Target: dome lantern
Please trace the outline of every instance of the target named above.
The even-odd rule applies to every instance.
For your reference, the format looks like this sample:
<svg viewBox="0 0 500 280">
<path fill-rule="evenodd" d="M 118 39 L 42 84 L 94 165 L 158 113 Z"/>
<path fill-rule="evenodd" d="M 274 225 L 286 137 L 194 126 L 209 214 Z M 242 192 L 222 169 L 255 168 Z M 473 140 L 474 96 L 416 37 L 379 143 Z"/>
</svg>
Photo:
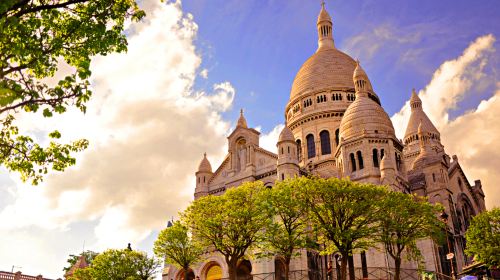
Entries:
<svg viewBox="0 0 500 280">
<path fill-rule="evenodd" d="M 198 172 L 203 172 L 212 173 L 212 168 L 210 163 L 207 158 L 206 153 L 204 153 L 204 157 L 200 163 L 198 168 Z"/>
<path fill-rule="evenodd" d="M 318 41 L 318 51 L 325 49 L 335 48 L 334 43 L 332 32 L 332 20 L 325 8 L 325 2 L 322 0 L 321 9 L 317 19 Z"/>
</svg>

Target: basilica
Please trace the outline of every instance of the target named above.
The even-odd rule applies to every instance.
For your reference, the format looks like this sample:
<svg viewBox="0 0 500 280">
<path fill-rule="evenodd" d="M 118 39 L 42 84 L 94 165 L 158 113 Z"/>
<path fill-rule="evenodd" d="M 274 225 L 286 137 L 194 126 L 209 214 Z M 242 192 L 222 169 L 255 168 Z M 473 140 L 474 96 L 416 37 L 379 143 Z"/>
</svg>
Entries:
<svg viewBox="0 0 500 280">
<path fill-rule="evenodd" d="M 397 139 L 392 123 L 360 62 L 335 47 L 333 36 L 332 20 L 323 3 L 317 19 L 318 48 L 312 56 L 306 60 L 296 75 L 291 88 L 289 100 L 284 111 L 285 126 L 281 132 L 274 151 L 269 151 L 259 146 L 259 132 L 249 126 L 242 111 L 235 129 L 228 137 L 228 154 L 215 170 L 205 155 L 199 165 L 196 175 L 195 199 L 208 195 L 218 195 L 247 181 L 261 180 L 267 186 L 271 186 L 278 180 L 300 176 L 314 175 L 325 178 L 335 177 L 342 178 L 347 177 L 354 181 L 390 186 L 391 190 L 427 196 L 432 203 L 441 203 L 445 208 L 444 215 L 448 231 L 447 240 L 440 244 L 430 240 L 423 240 L 418 243 L 425 260 L 425 271 L 443 275 L 458 273 L 472 260 L 464 254 L 465 241 L 464 234 L 473 215 L 485 210 L 484 195 L 480 181 L 469 182 L 456 155 L 449 156 L 441 142 L 441 135 L 424 111 L 424 106 L 414 89 L 410 96 L 411 115 L 403 139 Z M 313 278 L 311 271 L 327 271 L 329 264 L 336 264 L 335 256 L 319 256 L 304 250 L 300 256 L 292 260 L 290 271 L 302 273 L 301 279 Z M 383 251 L 373 249 L 353 255 L 353 261 L 360 277 L 369 278 L 368 274 L 379 268 L 390 270 L 393 265 Z M 251 276 L 273 274 L 275 278 L 281 278 L 284 268 L 278 255 L 275 259 L 257 260 L 250 258 L 240 263 L 238 275 L 245 279 Z M 228 278 L 228 271 L 223 257 L 212 253 L 209 258 L 189 272 L 203 280 Z M 170 266 L 163 279 L 180 279 L 182 272 Z M 401 268 L 411 271 L 416 269 L 416 263 L 406 262 Z"/>
</svg>

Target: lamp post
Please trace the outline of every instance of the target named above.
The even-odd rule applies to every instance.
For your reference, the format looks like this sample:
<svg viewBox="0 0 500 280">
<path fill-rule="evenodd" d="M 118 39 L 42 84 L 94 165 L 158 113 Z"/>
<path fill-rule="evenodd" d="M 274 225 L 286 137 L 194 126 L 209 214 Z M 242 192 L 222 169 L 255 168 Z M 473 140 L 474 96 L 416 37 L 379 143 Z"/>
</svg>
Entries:
<svg viewBox="0 0 500 280">
<path fill-rule="evenodd" d="M 449 259 L 451 268 L 451 275 L 452 279 L 455 279 L 455 274 L 454 270 L 453 261 L 454 255 L 452 251 L 451 253 L 451 246 L 450 241 L 448 237 L 448 229 L 447 225 L 448 215 L 445 211 L 443 211 L 440 216 L 440 217 L 443 222 L 445 227 L 445 231 L 448 248 L 448 253 L 446 257 Z"/>
</svg>

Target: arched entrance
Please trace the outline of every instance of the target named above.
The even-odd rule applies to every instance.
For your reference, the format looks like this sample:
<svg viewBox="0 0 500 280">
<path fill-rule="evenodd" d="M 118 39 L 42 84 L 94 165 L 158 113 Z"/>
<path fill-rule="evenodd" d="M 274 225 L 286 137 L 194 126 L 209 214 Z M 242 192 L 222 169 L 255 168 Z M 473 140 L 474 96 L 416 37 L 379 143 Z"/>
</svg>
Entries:
<svg viewBox="0 0 500 280">
<path fill-rule="evenodd" d="M 189 280 L 193 280 L 195 279 L 195 275 L 192 269 L 189 269 L 187 272 L 187 279 Z M 180 270 L 177 275 L 176 279 L 179 280 L 184 280 L 184 275 L 185 271 L 184 270 Z"/>
<path fill-rule="evenodd" d="M 214 263 L 211 264 L 207 270 L 205 277 L 206 280 L 221 280 L 222 278 L 222 269 L 220 265 L 214 262 Z"/>
<path fill-rule="evenodd" d="M 252 278 L 251 274 L 252 268 L 251 262 L 247 260 L 243 260 L 238 264 L 237 271 L 237 280 L 251 280 Z"/>
</svg>

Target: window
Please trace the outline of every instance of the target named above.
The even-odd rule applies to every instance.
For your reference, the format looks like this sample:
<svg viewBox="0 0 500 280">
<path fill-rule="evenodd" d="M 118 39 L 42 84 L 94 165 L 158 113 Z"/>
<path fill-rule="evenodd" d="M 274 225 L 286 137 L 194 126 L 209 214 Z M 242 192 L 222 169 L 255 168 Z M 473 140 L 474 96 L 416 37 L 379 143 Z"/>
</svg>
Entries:
<svg viewBox="0 0 500 280">
<path fill-rule="evenodd" d="M 288 154 L 290 154 L 290 146 L 287 146 Z"/>
<path fill-rule="evenodd" d="M 312 105 L 312 101 L 309 97 L 309 99 L 306 99 L 304 102 L 304 108 L 308 107 Z"/>
<path fill-rule="evenodd" d="M 339 129 L 336 129 L 335 134 L 335 140 L 337 147 L 339 144 Z"/>
<path fill-rule="evenodd" d="M 205 184 L 206 181 L 205 176 L 203 176 L 203 181 Z"/>
<path fill-rule="evenodd" d="M 332 96 L 332 100 L 335 101 L 341 101 L 342 99 L 342 94 L 340 93 L 333 93 Z"/>
<path fill-rule="evenodd" d="M 355 99 L 355 94 L 353 93 L 348 93 L 347 96 L 347 100 L 350 101 L 354 101 Z"/>
<path fill-rule="evenodd" d="M 283 146 L 281 149 L 281 154 L 283 154 L 284 153 Z"/>
<path fill-rule="evenodd" d="M 356 164 L 355 157 L 353 153 L 350 154 L 351 165 L 351 169 L 353 172 L 356 171 Z"/>
<path fill-rule="evenodd" d="M 357 151 L 357 155 L 359 168 L 360 170 L 364 168 L 363 160 L 361 151 Z"/>
<path fill-rule="evenodd" d="M 285 174 L 283 172 L 281 175 L 281 179 L 284 180 L 285 178 Z"/>
<path fill-rule="evenodd" d="M 433 182 L 436 182 L 435 174 L 433 173 L 432 172 Z"/>
<path fill-rule="evenodd" d="M 299 139 L 296 140 L 297 145 L 297 149 L 298 161 L 300 162 L 302 159 L 302 151 L 301 140 Z"/>
<path fill-rule="evenodd" d="M 461 191 L 463 191 L 462 180 L 461 182 L 460 178 L 458 178 L 458 184 Z"/>
<path fill-rule="evenodd" d="M 320 132 L 321 147 L 321 151 L 322 155 L 331 154 L 331 149 L 329 132 L 326 130 L 324 130 Z"/>
<path fill-rule="evenodd" d="M 307 146 L 308 158 L 312 158 L 316 156 L 315 151 L 315 147 L 314 136 L 312 134 L 308 134 L 306 138 Z"/>
<path fill-rule="evenodd" d="M 380 158 L 381 160 L 384 156 L 384 149 L 381 149 L 380 154 Z"/>
<path fill-rule="evenodd" d="M 377 149 L 373 149 L 373 153 L 372 158 L 373 156 L 373 161 L 374 167 L 379 167 L 379 166 L 378 150 Z"/>
<path fill-rule="evenodd" d="M 320 95 L 318 96 L 317 97 L 317 103 L 319 103 L 326 102 L 327 100 L 326 95 Z"/>
</svg>

